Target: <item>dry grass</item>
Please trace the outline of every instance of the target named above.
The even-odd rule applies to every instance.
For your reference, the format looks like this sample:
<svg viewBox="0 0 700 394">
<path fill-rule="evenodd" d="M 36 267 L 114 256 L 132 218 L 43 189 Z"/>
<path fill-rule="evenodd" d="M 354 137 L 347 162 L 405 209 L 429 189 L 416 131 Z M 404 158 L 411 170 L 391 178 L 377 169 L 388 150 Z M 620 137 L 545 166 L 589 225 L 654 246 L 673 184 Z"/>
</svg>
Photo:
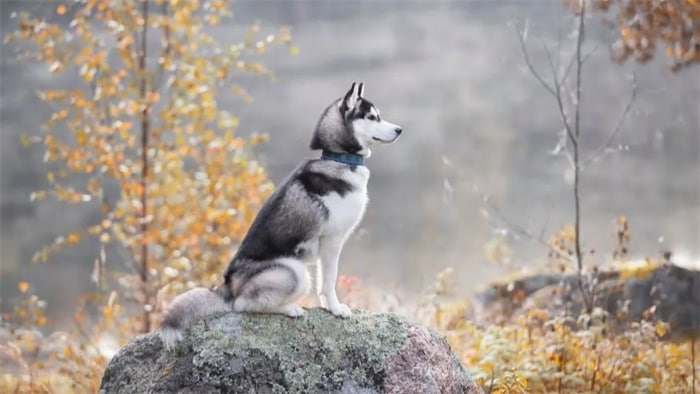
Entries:
<svg viewBox="0 0 700 394">
<path fill-rule="evenodd" d="M 340 283 L 344 293 L 343 297 L 356 307 L 378 310 L 398 310 L 435 328 L 446 336 L 465 366 L 487 393 L 693 393 L 694 357 L 700 350 L 697 342 L 667 342 L 659 339 L 669 328 L 663 323 L 642 322 L 630 324 L 629 329 L 621 334 L 611 334 L 605 323 L 594 314 L 588 320 L 594 322 L 583 330 L 576 330 L 577 319 L 550 316 L 545 310 L 535 309 L 511 323 L 499 325 L 480 325 L 467 319 L 469 304 L 465 301 L 439 301 L 447 272 L 441 275 L 433 290 L 426 293 L 422 304 L 411 312 L 400 309 L 400 302 L 395 303 L 383 293 L 363 288 L 356 278 L 343 278 Z M 0 345 L 4 373 L 0 377 L 0 393 L 92 393 L 98 391 L 102 373 L 114 348 L 122 342 L 118 340 L 111 348 L 105 343 L 107 338 L 117 338 L 114 330 L 93 322 L 79 321 L 74 332 L 57 333 L 44 337 L 39 334 L 37 322 L 44 322 L 41 302 L 29 296 L 26 303 L 15 312 L 23 311 L 24 319 L 15 321 L 17 329 L 8 332 Z M 88 330 L 88 324 L 99 329 Z"/>
</svg>

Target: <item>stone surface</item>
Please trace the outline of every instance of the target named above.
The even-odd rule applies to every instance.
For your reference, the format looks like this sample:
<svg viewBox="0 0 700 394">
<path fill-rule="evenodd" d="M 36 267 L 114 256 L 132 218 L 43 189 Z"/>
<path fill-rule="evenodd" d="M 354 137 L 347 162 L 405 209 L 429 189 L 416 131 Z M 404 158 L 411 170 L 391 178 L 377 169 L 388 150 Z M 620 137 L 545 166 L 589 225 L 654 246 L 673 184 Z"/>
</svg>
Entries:
<svg viewBox="0 0 700 394">
<path fill-rule="evenodd" d="M 472 381 L 445 339 L 434 331 L 415 324 L 397 315 L 357 312 L 349 319 L 337 319 L 321 309 L 310 309 L 301 320 L 277 315 L 228 314 L 209 317 L 193 324 L 183 341 L 171 350 L 166 350 L 156 333 L 137 337 L 120 350 L 108 365 L 102 380 L 101 393 L 390 393 L 483 393 L 481 389 Z"/>
<path fill-rule="evenodd" d="M 670 337 L 682 337 L 700 332 L 700 271 L 685 268 L 671 264 L 650 265 L 639 269 L 611 270 L 601 272 L 596 276 L 597 283 L 595 290 L 595 306 L 601 308 L 610 316 L 613 329 L 622 330 L 628 328 L 628 323 L 645 319 L 654 320 L 658 319 L 669 323 L 671 328 Z M 500 323 L 514 320 L 531 309 L 544 309 L 555 314 L 568 312 L 575 316 L 582 310 L 582 303 L 576 285 L 577 276 L 572 275 L 539 274 L 506 282 L 494 283 L 477 295 L 481 319 Z"/>
</svg>

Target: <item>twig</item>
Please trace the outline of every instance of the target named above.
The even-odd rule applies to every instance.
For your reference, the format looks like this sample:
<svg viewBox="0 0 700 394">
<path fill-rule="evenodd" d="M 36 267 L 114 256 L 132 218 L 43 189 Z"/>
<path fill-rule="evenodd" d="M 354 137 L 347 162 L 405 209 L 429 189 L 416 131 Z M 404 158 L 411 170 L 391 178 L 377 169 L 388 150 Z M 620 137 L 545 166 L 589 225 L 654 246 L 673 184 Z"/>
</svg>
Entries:
<svg viewBox="0 0 700 394">
<path fill-rule="evenodd" d="M 490 394 L 493 392 L 494 387 L 495 373 L 495 369 L 492 369 L 491 377 L 489 387 L 487 393 Z"/>
<path fill-rule="evenodd" d="M 514 27 L 516 31 L 525 60 L 526 64 L 529 69 L 531 73 L 546 90 L 551 94 L 556 97 L 556 93 L 554 89 L 543 79 L 535 69 L 530 60 L 525 43 L 524 37 L 520 32 L 514 23 Z"/>
<path fill-rule="evenodd" d="M 558 77 L 552 58 L 551 53 L 547 47 L 545 47 L 545 52 L 546 52 L 549 65 L 554 78 L 554 85 L 555 97 L 561 118 L 564 124 L 567 135 L 575 150 L 577 150 L 578 140 L 577 136 L 575 136 L 567 117 L 562 98 L 562 91 L 561 82 Z M 578 101 L 575 106 L 578 107 Z"/>
<path fill-rule="evenodd" d="M 512 231 L 524 237 L 537 242 L 557 255 L 557 257 L 564 259 L 570 262 L 574 262 L 571 257 L 548 244 L 543 238 L 535 235 L 518 224 L 511 221 L 495 206 L 489 202 L 488 198 L 484 198 L 484 202 L 488 207 L 492 213 Z"/>
<path fill-rule="evenodd" d="M 589 164 L 597 158 L 604 150 L 610 146 L 612 142 L 615 138 L 620 132 L 623 124 L 636 98 L 637 86 L 636 78 L 636 74 L 633 72 L 632 81 L 632 91 L 629 100 L 620 117 L 617 122 L 615 127 L 604 143 L 597 148 L 587 159 L 582 162 L 582 168 Z"/>
<path fill-rule="evenodd" d="M 690 346 L 691 344 L 691 357 L 692 379 L 692 388 L 691 392 L 696 393 L 696 353 L 695 349 L 696 345 L 696 337 L 697 337 L 696 333 L 692 333 Z"/>
</svg>

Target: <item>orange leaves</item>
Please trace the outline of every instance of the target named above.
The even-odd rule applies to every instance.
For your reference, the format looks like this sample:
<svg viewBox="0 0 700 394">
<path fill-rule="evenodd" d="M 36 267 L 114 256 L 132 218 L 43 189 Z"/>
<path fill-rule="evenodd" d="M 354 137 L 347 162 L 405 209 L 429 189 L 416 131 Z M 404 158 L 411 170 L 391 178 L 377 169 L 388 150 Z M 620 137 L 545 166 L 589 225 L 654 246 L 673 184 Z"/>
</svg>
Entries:
<svg viewBox="0 0 700 394">
<path fill-rule="evenodd" d="M 148 101 L 152 104 L 158 102 L 160 99 L 160 93 L 156 92 L 151 92 L 149 96 Z"/>
<path fill-rule="evenodd" d="M 124 140 L 128 139 L 128 138 L 133 126 L 133 122 L 129 121 L 117 121 L 114 125 L 115 130 L 119 133 L 121 139 Z"/>
<path fill-rule="evenodd" d="M 27 292 L 29 288 L 29 283 L 25 281 L 23 281 L 18 283 L 18 288 L 20 291 L 23 294 Z"/>
<path fill-rule="evenodd" d="M 39 95 L 40 99 L 47 101 L 61 100 L 65 98 L 67 96 L 67 92 L 65 91 L 43 91 L 45 92 L 40 92 Z"/>
<path fill-rule="evenodd" d="M 663 43 L 666 47 L 665 53 L 671 61 L 671 70 L 675 72 L 683 67 L 700 62 L 700 48 L 696 47 L 700 39 L 700 7 L 697 0 L 689 0 L 673 2 L 655 2 L 643 0 L 634 0 L 625 2 L 618 7 L 610 7 L 612 0 L 595 0 L 593 3 L 594 9 L 604 12 L 615 9 L 617 13 L 617 22 L 620 33 L 620 38 L 613 46 L 613 59 L 622 62 L 631 57 L 640 62 L 646 62 L 654 57 L 657 45 Z"/>
<path fill-rule="evenodd" d="M 75 233 L 71 233 L 66 237 L 65 242 L 67 245 L 71 245 L 75 244 L 79 242 L 81 238 L 79 234 Z"/>
<path fill-rule="evenodd" d="M 63 110 L 58 111 L 53 114 L 52 113 L 51 119 L 52 121 L 57 122 L 64 119 L 68 116 L 68 112 L 69 113 L 67 109 L 63 109 Z"/>
<path fill-rule="evenodd" d="M 78 131 L 75 136 L 76 140 L 76 144 L 81 147 L 83 147 L 87 144 L 88 140 L 88 134 L 84 131 Z"/>
<path fill-rule="evenodd" d="M 261 50 L 270 50 L 273 44 L 284 42 L 285 32 L 262 40 L 254 36 L 262 30 L 256 24 L 249 38 L 251 45 L 218 41 L 205 33 L 205 27 L 222 23 L 230 14 L 227 0 L 169 0 L 169 13 L 152 12 L 148 20 L 148 37 L 160 37 L 162 42 L 147 46 L 145 69 L 139 69 L 140 39 L 145 21 L 138 1 L 87 0 L 66 5 L 54 4 L 56 15 L 71 15 L 72 21 L 57 26 L 27 15 L 23 16 L 10 40 L 30 49 L 26 59 L 37 60 L 54 73 L 67 72 L 80 82 L 69 89 L 55 88 L 39 94 L 56 112 L 45 122 L 43 135 L 20 137 L 23 147 L 39 141 L 52 172 L 48 173 L 49 189 L 30 194 L 32 202 L 49 197 L 68 203 L 89 202 L 101 217 L 84 229 L 71 229 L 35 253 L 33 262 L 46 262 L 57 252 L 84 241 L 103 248 L 94 266 L 106 270 L 104 244 L 117 240 L 125 249 L 124 256 L 136 270 L 140 269 L 142 245 L 147 244 L 148 275 L 144 286 L 139 276 L 121 272 L 98 276 L 117 280 L 95 281 L 101 288 L 118 284 L 118 291 L 151 312 L 156 304 L 153 298 L 165 281 L 180 289 L 187 283 L 213 283 L 232 251 L 232 245 L 240 241 L 264 199 L 273 190 L 266 174 L 251 155 L 251 147 L 265 139 L 261 136 L 248 139 L 234 137 L 240 119 L 218 108 L 219 90 L 231 71 L 267 74 L 268 70 L 260 63 L 249 63 L 244 57 Z M 61 347 L 55 358 L 72 363 L 80 369 L 80 387 L 94 387 L 86 379 L 100 380 L 104 360 L 86 351 L 93 337 L 114 338 L 117 343 L 133 335 L 142 322 L 142 314 L 131 315 L 121 310 L 114 297 L 95 296 L 82 300 L 73 320 L 82 331 L 74 342 Z M 142 114 L 149 125 L 147 179 L 142 179 Z M 25 305 L 18 313 L 40 327 L 50 323 Z M 248 101 L 251 97 L 238 86 L 237 92 Z M 19 284 L 20 290 L 29 293 L 29 284 Z M 93 303 L 87 314 L 86 303 Z"/>
<path fill-rule="evenodd" d="M 109 306 L 104 306 L 102 309 L 102 314 L 105 319 L 109 322 L 113 321 L 115 312 L 114 313 L 114 308 L 115 307 L 107 305 Z"/>
</svg>

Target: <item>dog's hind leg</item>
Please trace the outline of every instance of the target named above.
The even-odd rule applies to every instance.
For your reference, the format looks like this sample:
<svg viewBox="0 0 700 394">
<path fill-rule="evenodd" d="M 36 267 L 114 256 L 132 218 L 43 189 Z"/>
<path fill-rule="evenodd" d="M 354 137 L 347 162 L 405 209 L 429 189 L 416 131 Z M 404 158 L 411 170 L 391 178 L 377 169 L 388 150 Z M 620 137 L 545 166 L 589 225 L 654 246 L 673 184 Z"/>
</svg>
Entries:
<svg viewBox="0 0 700 394">
<path fill-rule="evenodd" d="M 308 271 L 304 263 L 296 259 L 287 258 L 276 260 L 274 265 L 248 280 L 236 297 L 233 306 L 234 311 L 241 312 L 264 313 L 273 313 L 282 314 L 292 317 L 303 316 L 304 310 L 295 302 L 308 291 L 310 283 Z"/>
</svg>

